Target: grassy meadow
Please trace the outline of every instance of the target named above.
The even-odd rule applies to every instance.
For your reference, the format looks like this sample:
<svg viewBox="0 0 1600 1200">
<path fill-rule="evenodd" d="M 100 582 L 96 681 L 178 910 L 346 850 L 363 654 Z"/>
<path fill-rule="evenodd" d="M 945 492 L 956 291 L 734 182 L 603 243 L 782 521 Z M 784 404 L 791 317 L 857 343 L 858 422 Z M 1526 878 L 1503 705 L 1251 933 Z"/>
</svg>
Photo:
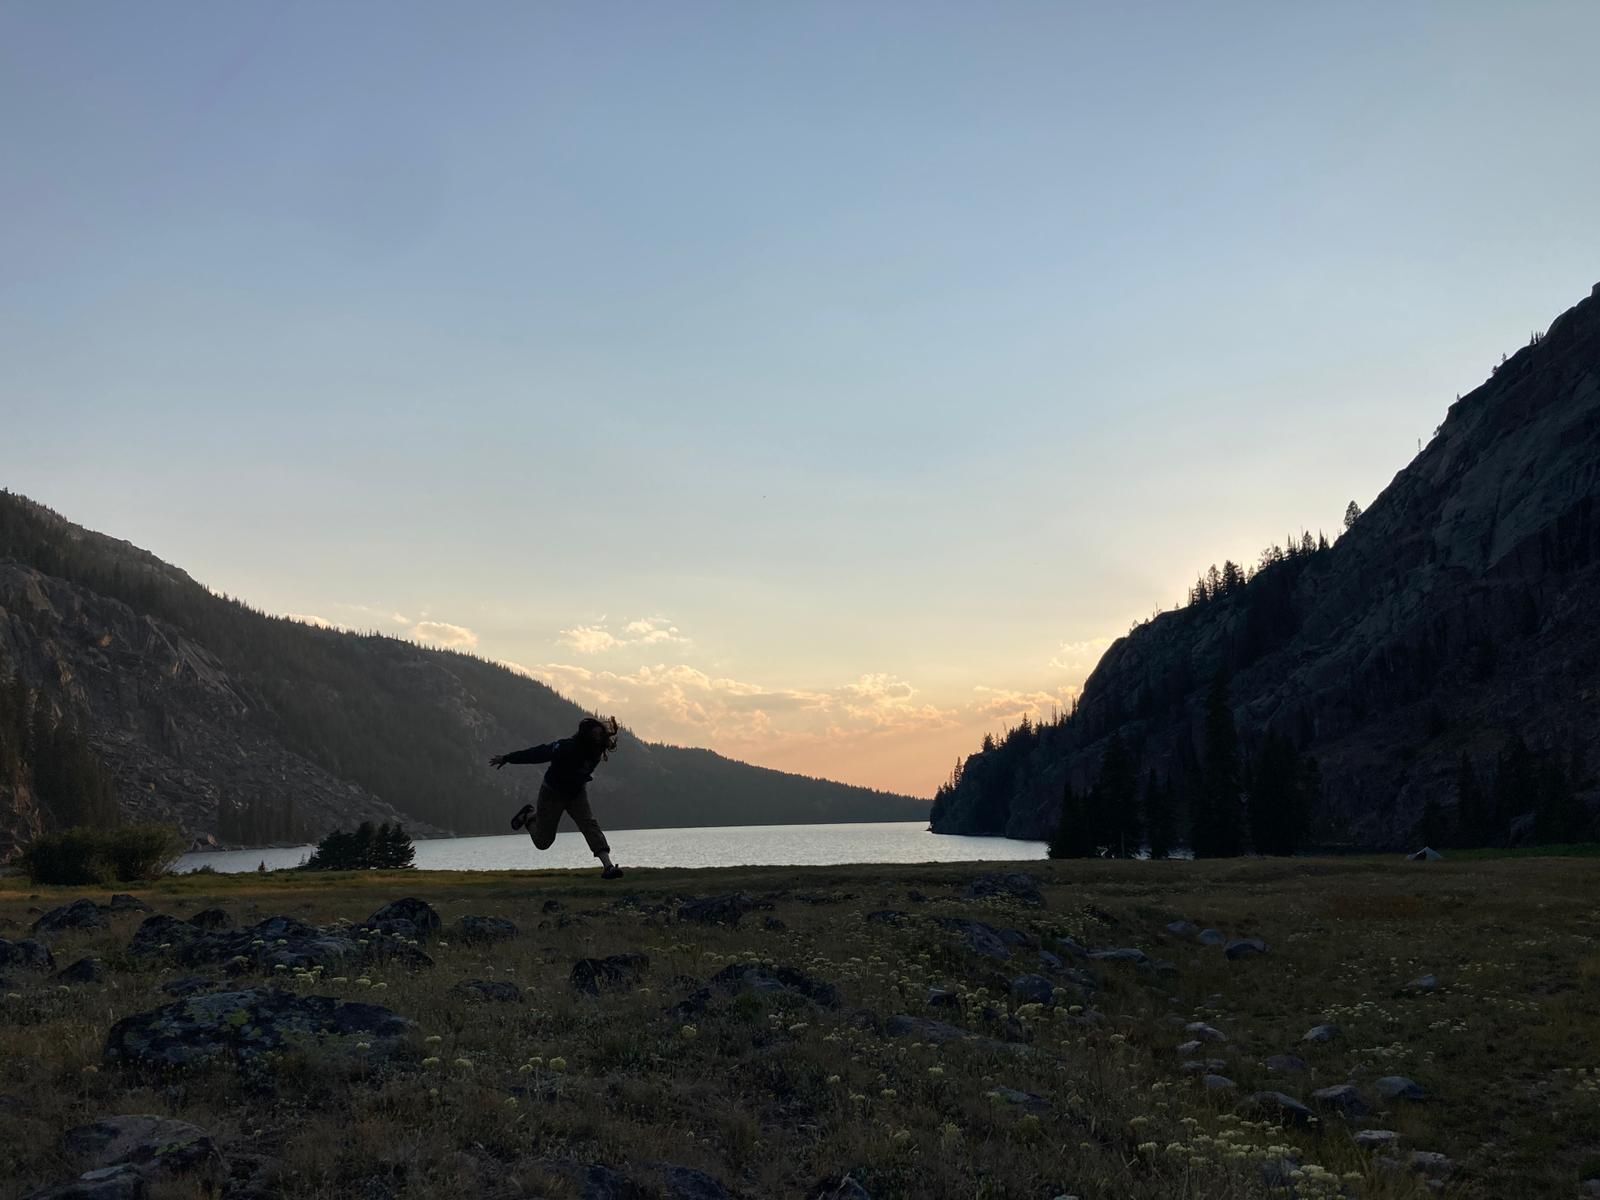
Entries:
<svg viewBox="0 0 1600 1200">
<path fill-rule="evenodd" d="M 118 1018 L 173 1002 L 161 985 L 198 972 L 126 952 L 144 913 L 112 913 L 108 928 L 66 932 L 52 941 L 57 969 L 92 955 L 107 967 L 102 981 L 63 985 L 44 973 L 0 967 L 0 1197 L 23 1197 L 83 1170 L 62 1146 L 65 1131 L 109 1114 L 151 1113 L 189 1121 L 212 1135 L 229 1166 L 223 1174 L 152 1178 L 149 1195 L 328 1197 L 706 1197 L 667 1167 L 694 1168 L 745 1199 L 842 1196 L 1018 1200 L 1213 1197 L 1575 1197 L 1600 1167 L 1600 859 L 1552 857 L 1412 864 L 1392 859 L 994 864 L 632 872 L 615 884 L 571 872 L 193 875 L 128 889 L 157 911 L 181 918 L 218 906 L 242 926 L 280 913 L 319 925 L 364 919 L 389 899 L 421 897 L 444 919 L 429 968 L 243 974 L 226 989 L 263 985 L 384 1005 L 418 1026 L 402 1051 L 367 1063 L 307 1046 L 273 1059 L 265 1075 L 219 1064 L 153 1076 L 103 1059 L 107 1031 Z M 838 989 L 832 1007 L 787 988 L 714 993 L 698 1012 L 673 1011 L 721 970 L 744 961 L 787 967 Z M 1313 1090 L 1353 1082 L 1374 1111 L 1354 1121 L 1324 1108 L 1310 1125 L 1282 1123 L 1245 1100 L 1265 1089 L 1311 1104 Z M 108 889 L 44 889 L 0 878 L 0 938 L 23 939 L 40 912 Z M 627 952 L 649 955 L 639 982 L 586 996 L 568 982 L 575 960 Z M 731 928 L 677 919 L 684 899 L 734 893 L 765 903 Z M 964 896 L 976 875 L 1024 867 L 1038 880 L 1044 903 Z M 1178 919 L 1267 942 L 1268 953 L 1238 958 L 1165 928 Z M 486 948 L 452 941 L 450 925 L 466 913 L 510 918 L 519 936 Z M 941 917 L 1018 931 L 1004 960 L 977 953 Z M 513 981 L 521 1003 L 470 1003 L 452 988 L 463 980 Z M 1064 937 L 1089 949 L 1135 947 L 1168 966 L 1073 958 Z M 1383 1101 L 1374 1089 L 1386 1075 L 1413 1079 L 1427 1099 Z M 1012 996 L 1012 980 L 1033 972 L 1052 981 L 1049 1000 Z M 1354 1139 L 1362 1128 L 1394 1131 L 1398 1148 L 1375 1152 Z M 1184 1059 L 1207 1061 L 1228 1087 L 1183 1070 Z M 1319 1023 L 1340 1027 L 1332 1041 L 1301 1041 Z M 1268 1069 L 1279 1054 L 1302 1058 L 1304 1069 Z M 1429 973 L 1437 990 L 1408 992 L 1407 983 Z M 1412 1150 L 1446 1157 L 1415 1170 Z"/>
</svg>

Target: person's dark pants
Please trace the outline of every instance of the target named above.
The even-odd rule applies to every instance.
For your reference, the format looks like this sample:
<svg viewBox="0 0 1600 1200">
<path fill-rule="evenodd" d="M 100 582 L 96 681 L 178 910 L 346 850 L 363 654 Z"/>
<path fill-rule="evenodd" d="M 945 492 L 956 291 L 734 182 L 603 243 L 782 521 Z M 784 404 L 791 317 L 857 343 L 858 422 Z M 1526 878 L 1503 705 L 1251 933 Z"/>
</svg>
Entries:
<svg viewBox="0 0 1600 1200">
<path fill-rule="evenodd" d="M 585 789 L 580 789 L 576 794 L 566 795 L 541 783 L 534 815 L 525 827 L 537 849 L 547 849 L 553 843 L 563 811 L 568 814 L 584 837 L 591 851 L 596 857 L 609 854 L 609 845 L 592 812 Z"/>
</svg>

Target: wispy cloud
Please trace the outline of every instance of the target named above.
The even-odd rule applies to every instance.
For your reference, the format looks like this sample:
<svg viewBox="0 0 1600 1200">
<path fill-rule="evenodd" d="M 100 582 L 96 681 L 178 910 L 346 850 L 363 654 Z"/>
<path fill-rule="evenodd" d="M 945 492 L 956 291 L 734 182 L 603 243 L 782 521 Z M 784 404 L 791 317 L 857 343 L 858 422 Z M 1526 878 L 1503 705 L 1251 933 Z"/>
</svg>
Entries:
<svg viewBox="0 0 1600 1200">
<path fill-rule="evenodd" d="M 460 626 L 439 621 L 423 620 L 411 626 L 409 633 L 415 640 L 453 649 L 471 649 L 478 645 L 478 635 L 470 629 Z"/>
<path fill-rule="evenodd" d="M 596 624 L 585 624 L 562 630 L 559 639 L 562 645 L 582 655 L 594 655 L 626 647 L 656 647 L 667 645 L 687 646 L 691 643 L 669 619 L 662 617 L 647 617 L 627 622 L 619 635 L 608 630 L 604 617 Z"/>
<path fill-rule="evenodd" d="M 1023 690 L 979 685 L 973 688 L 975 698 L 972 707 L 977 714 L 990 718 L 1016 721 L 1025 715 L 1035 719 L 1068 709 L 1080 689 L 1070 684 L 1053 690 Z"/>
<path fill-rule="evenodd" d="M 1050 660 L 1050 666 L 1056 669 L 1078 673 L 1080 678 L 1086 676 L 1093 668 L 1114 639 L 1110 637 L 1099 637 L 1084 640 L 1060 643 L 1057 652 Z"/>
<path fill-rule="evenodd" d="M 347 630 L 348 626 L 334 622 L 320 616 L 310 614 L 284 613 L 284 618 L 304 624 L 326 629 Z"/>
</svg>

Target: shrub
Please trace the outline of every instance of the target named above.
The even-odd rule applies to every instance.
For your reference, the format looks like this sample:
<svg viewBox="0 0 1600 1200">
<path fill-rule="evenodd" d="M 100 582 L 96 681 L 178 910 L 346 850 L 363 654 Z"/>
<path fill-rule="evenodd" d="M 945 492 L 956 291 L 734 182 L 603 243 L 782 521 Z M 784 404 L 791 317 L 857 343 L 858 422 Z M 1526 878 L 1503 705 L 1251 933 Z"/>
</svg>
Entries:
<svg viewBox="0 0 1600 1200">
<path fill-rule="evenodd" d="M 32 883 L 51 885 L 104 884 L 148 880 L 166 873 L 185 849 L 184 839 L 176 828 L 162 825 L 144 825 L 110 829 L 78 827 L 36 839 L 21 856 L 20 863 Z"/>
<path fill-rule="evenodd" d="M 302 865 L 304 869 L 351 870 L 376 869 L 407 869 L 413 866 L 414 848 L 410 838 L 399 823 L 391 827 L 387 822 L 375 829 L 370 822 L 364 822 L 352 834 L 336 829 L 323 838 L 309 860 Z"/>
</svg>

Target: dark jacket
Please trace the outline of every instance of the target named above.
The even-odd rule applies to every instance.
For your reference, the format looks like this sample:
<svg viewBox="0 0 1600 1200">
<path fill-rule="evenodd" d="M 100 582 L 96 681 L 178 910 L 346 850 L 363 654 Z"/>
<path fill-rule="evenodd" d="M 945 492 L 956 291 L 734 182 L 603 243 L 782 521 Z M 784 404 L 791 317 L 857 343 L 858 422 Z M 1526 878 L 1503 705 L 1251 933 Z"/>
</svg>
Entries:
<svg viewBox="0 0 1600 1200">
<path fill-rule="evenodd" d="M 509 764 L 528 764 L 549 763 L 543 782 L 556 791 L 566 795 L 576 795 L 585 789 L 602 757 L 602 751 L 598 748 L 583 745 L 577 738 L 569 738 L 535 746 L 506 755 L 504 760 Z"/>
</svg>

